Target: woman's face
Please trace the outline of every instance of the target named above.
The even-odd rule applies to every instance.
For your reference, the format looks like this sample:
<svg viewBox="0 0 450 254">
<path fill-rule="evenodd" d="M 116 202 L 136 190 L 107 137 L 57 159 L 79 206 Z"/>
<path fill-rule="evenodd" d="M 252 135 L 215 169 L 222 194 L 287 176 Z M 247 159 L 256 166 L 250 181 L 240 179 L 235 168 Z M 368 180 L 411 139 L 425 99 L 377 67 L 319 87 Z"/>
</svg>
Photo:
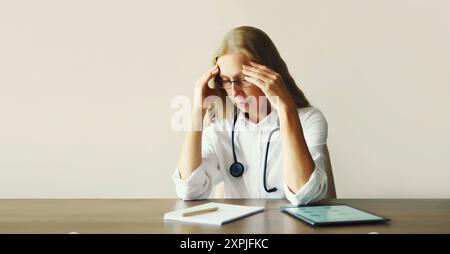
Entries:
<svg viewBox="0 0 450 254">
<path fill-rule="evenodd" d="M 261 97 L 265 96 L 260 88 L 253 84 L 249 86 L 243 87 L 242 82 L 239 84 L 234 83 L 229 89 L 225 89 L 228 95 L 232 100 L 235 105 L 241 110 L 248 113 L 250 109 L 259 109 L 260 96 Z M 243 65 L 249 65 L 249 61 L 246 56 L 240 53 L 235 53 L 231 54 L 228 54 L 221 56 L 217 59 L 217 63 L 219 67 L 220 71 L 218 75 L 225 81 L 232 81 L 237 80 L 243 76 L 242 71 Z"/>
</svg>

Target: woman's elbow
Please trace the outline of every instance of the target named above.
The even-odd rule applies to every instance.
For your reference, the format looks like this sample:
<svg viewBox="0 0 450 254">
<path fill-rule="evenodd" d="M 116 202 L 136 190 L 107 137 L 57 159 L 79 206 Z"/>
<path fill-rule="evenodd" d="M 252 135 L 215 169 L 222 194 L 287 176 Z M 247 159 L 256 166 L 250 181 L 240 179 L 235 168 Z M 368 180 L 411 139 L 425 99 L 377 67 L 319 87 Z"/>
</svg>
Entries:
<svg viewBox="0 0 450 254">
<path fill-rule="evenodd" d="M 198 187 L 178 188 L 177 186 L 176 191 L 176 193 L 178 197 L 179 198 L 186 201 L 193 200 L 198 200 L 207 199 L 211 190 L 210 192 L 209 188 L 203 189 L 199 189 Z"/>
</svg>

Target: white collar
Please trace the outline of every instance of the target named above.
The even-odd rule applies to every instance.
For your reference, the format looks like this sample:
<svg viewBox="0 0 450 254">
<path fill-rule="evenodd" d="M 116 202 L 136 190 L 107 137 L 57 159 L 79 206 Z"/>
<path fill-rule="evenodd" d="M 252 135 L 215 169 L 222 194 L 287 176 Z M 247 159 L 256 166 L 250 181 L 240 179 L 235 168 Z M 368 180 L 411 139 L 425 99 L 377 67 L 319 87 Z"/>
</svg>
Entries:
<svg viewBox="0 0 450 254">
<path fill-rule="evenodd" d="M 240 110 L 239 110 L 237 119 L 236 124 L 236 129 L 240 128 L 240 130 L 253 130 L 270 131 L 277 127 L 279 127 L 279 121 L 278 112 L 274 109 L 272 109 L 270 113 L 260 121 L 257 124 L 246 117 L 244 112 Z"/>
</svg>

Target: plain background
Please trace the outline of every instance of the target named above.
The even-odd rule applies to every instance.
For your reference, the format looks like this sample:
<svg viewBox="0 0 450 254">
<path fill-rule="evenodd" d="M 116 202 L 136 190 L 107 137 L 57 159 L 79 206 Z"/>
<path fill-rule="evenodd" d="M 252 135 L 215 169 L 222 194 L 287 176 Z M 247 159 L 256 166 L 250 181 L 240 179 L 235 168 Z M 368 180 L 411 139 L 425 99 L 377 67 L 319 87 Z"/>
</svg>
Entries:
<svg viewBox="0 0 450 254">
<path fill-rule="evenodd" d="M 323 111 L 329 123 L 329 146 L 338 196 L 342 198 L 450 198 L 450 158 L 449 154 L 450 130 L 450 0 L 302 1 L 92 1 L 30 1 L 0 1 L 0 198 L 159 198 L 176 197 L 171 177 L 177 162 L 184 133 L 172 130 L 171 119 L 177 110 L 170 106 L 175 96 L 192 96 L 194 82 L 210 65 L 211 55 L 222 37 L 229 29 L 243 25 L 255 26 L 265 31 L 274 41 L 294 78 L 314 105 Z"/>
</svg>

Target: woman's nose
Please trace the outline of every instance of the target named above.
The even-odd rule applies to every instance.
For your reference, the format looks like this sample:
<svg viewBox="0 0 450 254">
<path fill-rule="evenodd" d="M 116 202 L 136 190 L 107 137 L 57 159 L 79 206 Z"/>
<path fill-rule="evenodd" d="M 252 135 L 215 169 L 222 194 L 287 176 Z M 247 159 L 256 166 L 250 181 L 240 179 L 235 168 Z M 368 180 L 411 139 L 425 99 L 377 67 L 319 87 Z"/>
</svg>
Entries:
<svg viewBox="0 0 450 254">
<path fill-rule="evenodd" d="M 233 97 L 240 96 L 244 96 L 245 94 L 244 95 L 243 91 L 239 88 L 240 87 L 233 84 L 231 88 L 231 96 Z"/>
</svg>

